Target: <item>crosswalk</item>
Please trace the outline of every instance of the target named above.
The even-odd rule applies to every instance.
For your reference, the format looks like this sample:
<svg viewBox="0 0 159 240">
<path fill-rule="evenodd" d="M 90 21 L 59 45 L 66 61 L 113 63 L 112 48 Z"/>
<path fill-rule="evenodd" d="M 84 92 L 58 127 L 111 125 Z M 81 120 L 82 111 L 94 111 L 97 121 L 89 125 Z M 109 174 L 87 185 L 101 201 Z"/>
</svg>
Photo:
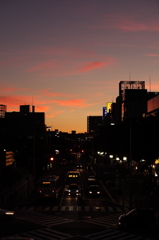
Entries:
<svg viewBox="0 0 159 240">
<path fill-rule="evenodd" d="M 63 224 L 75 221 L 73 220 L 56 216 L 52 215 L 50 215 L 33 211 L 25 211 L 17 210 L 15 213 L 15 217 L 20 218 L 18 219 L 23 219 L 37 224 L 49 227 L 51 227 L 55 225 Z"/>
<path fill-rule="evenodd" d="M 23 237 L 32 238 L 35 240 L 56 240 L 73 239 L 71 238 L 75 239 L 76 236 L 72 236 L 72 235 L 54 230 L 50 228 L 41 228 L 43 229 L 39 229 L 32 231 L 30 231 L 23 233 L 13 235 L 10 237 L 16 237 L 18 238 Z M 113 229 L 106 229 L 106 230 L 89 234 L 87 235 L 81 236 L 81 239 L 101 240 L 109 239 L 110 240 L 117 240 L 115 239 L 122 240 L 152 240 L 152 239 L 139 236 L 133 234 L 120 231 Z M 76 237 L 80 237 L 79 235 Z"/>
<path fill-rule="evenodd" d="M 58 240 L 62 240 L 67 239 L 72 237 L 73 236 L 62 232 L 56 231 L 49 228 L 43 228 L 41 229 L 40 229 L 32 231 L 27 232 L 14 235 L 10 236 L 12 237 L 16 237 L 18 238 L 22 237 L 33 238 L 35 240 L 51 240 L 55 239 Z"/>
<path fill-rule="evenodd" d="M 113 206 L 115 207 L 96 206 L 24 206 L 22 207 L 17 207 L 13 209 L 16 210 L 20 210 L 37 211 L 87 211 L 87 212 L 91 211 L 108 212 L 112 212 L 110 213 L 117 212 L 125 212 L 129 211 L 129 208 L 127 207 L 123 207 L 121 206 L 117 207 Z"/>
<path fill-rule="evenodd" d="M 107 240 L 105 239 L 114 240 L 118 240 L 116 239 L 121 240 L 153 240 L 151 239 L 140 236 L 135 235 L 133 234 L 120 231 L 108 228 L 109 229 L 103 230 L 105 231 L 98 232 L 91 234 L 89 234 L 85 236 L 86 239 L 97 240 Z"/>
<path fill-rule="evenodd" d="M 117 224 L 120 213 L 115 213 L 117 214 L 108 215 L 100 217 L 95 218 L 91 218 L 83 220 L 85 222 L 93 224 L 102 226 L 107 227 L 112 227 L 117 226 Z"/>
<path fill-rule="evenodd" d="M 74 220 L 60 217 L 35 211 L 33 211 L 17 210 L 15 213 L 18 218 L 32 222 L 41 225 L 38 229 L 21 233 L 10 236 L 11 237 L 25 237 L 32 238 L 35 240 L 50 240 L 57 239 L 55 240 L 75 239 L 75 234 L 71 235 L 67 230 L 68 233 L 64 233 L 63 231 L 57 231 L 51 228 L 54 227 L 52 226 L 63 224 L 72 223 L 73 227 L 75 222 L 76 225 L 76 221 Z M 120 230 L 117 226 L 117 221 L 120 214 L 121 213 L 115 213 L 108 215 L 99 217 L 82 219 L 81 222 L 85 223 L 92 224 L 92 230 L 97 228 L 93 228 L 93 225 L 98 225 L 102 226 L 106 230 L 95 232 L 93 232 L 86 235 L 82 235 L 81 238 L 95 240 L 103 240 L 107 239 L 116 240 L 116 239 L 121 240 L 153 240 L 151 239 L 135 235 L 127 232 L 127 233 Z M 82 223 L 81 226 L 83 225 Z M 79 233 L 78 236 L 79 238 Z"/>
</svg>

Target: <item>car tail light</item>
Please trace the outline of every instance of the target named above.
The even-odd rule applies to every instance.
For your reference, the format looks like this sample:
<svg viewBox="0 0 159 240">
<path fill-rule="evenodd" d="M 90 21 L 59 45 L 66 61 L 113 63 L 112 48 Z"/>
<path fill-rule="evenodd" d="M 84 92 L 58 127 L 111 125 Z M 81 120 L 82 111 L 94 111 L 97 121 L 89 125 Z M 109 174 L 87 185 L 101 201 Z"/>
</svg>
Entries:
<svg viewBox="0 0 159 240">
<path fill-rule="evenodd" d="M 41 189 L 40 191 L 39 189 L 39 193 L 42 193 Z"/>
<path fill-rule="evenodd" d="M 54 193 L 54 190 L 51 191 Z"/>
</svg>

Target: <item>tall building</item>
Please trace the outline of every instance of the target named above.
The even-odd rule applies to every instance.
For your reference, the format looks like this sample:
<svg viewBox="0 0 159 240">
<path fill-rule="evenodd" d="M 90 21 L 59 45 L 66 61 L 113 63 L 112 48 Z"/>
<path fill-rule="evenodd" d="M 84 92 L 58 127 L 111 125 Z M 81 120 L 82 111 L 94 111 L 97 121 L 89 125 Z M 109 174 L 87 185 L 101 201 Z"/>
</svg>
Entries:
<svg viewBox="0 0 159 240">
<path fill-rule="evenodd" d="M 116 99 L 116 120 L 117 122 L 130 120 L 134 119 L 141 118 L 144 112 L 145 113 L 147 110 L 147 91 L 145 88 L 145 82 L 143 81 L 120 81 L 119 84 L 119 95 Z"/>
<path fill-rule="evenodd" d="M 87 133 L 93 134 L 97 134 L 101 132 L 102 131 L 103 123 L 103 117 L 101 116 L 87 116 Z"/>
<path fill-rule="evenodd" d="M 8 151 L 12 151 L 16 153 L 18 157 L 17 164 L 22 165 L 28 166 L 28 158 L 29 160 L 29 164 L 32 168 L 39 164 L 44 159 L 45 137 L 45 114 L 42 112 L 35 112 L 35 107 L 28 105 L 20 105 L 20 112 L 5 112 L 5 116 L 2 118 L 0 118 L 0 124 L 1 142 L 2 142 L 1 146 L 1 150 L 5 149 Z"/>
<path fill-rule="evenodd" d="M 0 104 L 0 118 L 4 118 L 5 116 L 5 114 L 7 110 L 7 106 L 5 105 Z"/>
</svg>

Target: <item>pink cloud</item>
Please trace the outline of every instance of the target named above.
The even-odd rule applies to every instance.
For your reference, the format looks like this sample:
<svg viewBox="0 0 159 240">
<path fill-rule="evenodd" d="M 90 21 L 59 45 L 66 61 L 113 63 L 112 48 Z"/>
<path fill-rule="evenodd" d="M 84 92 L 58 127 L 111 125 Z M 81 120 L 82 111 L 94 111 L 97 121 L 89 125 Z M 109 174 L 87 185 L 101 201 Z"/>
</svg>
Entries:
<svg viewBox="0 0 159 240">
<path fill-rule="evenodd" d="M 157 31 L 158 33 L 159 27 L 159 22 L 158 18 L 156 19 L 151 18 L 147 18 L 147 21 L 141 19 L 140 15 L 136 14 L 132 15 L 122 14 L 114 15 L 106 14 L 103 18 L 101 24 L 91 26 L 87 26 L 88 28 L 97 29 L 119 29 L 123 31 L 128 31 L 132 32 L 139 31 Z"/>
<path fill-rule="evenodd" d="M 78 53 L 83 54 L 91 56 L 94 56 L 95 54 L 93 51 L 83 50 L 76 48 L 71 48 L 70 51 L 75 52 L 77 55 L 77 53 L 80 54 Z"/>
<path fill-rule="evenodd" d="M 126 31 L 158 31 L 159 29 L 159 24 L 148 24 L 133 22 L 126 21 L 124 22 L 123 22 L 117 26 L 118 28 L 123 30 Z"/>
<path fill-rule="evenodd" d="M 8 92 L 21 91 L 26 91 L 31 90 L 29 88 L 25 88 L 11 87 L 3 87 L 2 90 L 3 88 L 3 92 Z"/>
<path fill-rule="evenodd" d="M 25 71 L 29 72 L 42 71 L 46 71 L 58 68 L 62 65 L 58 63 L 55 62 L 57 61 L 49 60 L 48 61 L 37 65 L 38 66 L 35 66 Z"/>
<path fill-rule="evenodd" d="M 33 49 L 29 54 L 36 55 L 51 55 L 56 57 L 58 61 L 59 57 L 60 56 L 69 58 L 67 57 L 71 57 L 74 56 L 78 57 L 82 55 L 84 56 L 86 55 L 90 56 L 94 56 L 95 53 L 93 51 L 82 49 L 76 47 L 64 48 L 60 47 L 62 48 L 56 47 L 57 48 L 49 47 L 43 47 L 45 48 L 36 49 L 38 50 Z"/>
<path fill-rule="evenodd" d="M 159 54 L 147 54 L 144 56 L 155 57 L 159 57 Z"/>
<path fill-rule="evenodd" d="M 2 61 L 0 61 L 0 67 L 3 67 L 9 65 L 7 64 L 12 64 L 14 66 L 18 64 L 16 63 L 20 63 L 20 59 L 18 58 L 14 59 L 10 59 Z"/>
<path fill-rule="evenodd" d="M 80 72 L 84 72 L 96 69 L 102 68 L 102 67 L 110 65 L 114 60 L 115 59 L 110 59 L 106 62 L 97 61 L 91 62 L 86 62 L 84 67 L 80 70 Z"/>
<path fill-rule="evenodd" d="M 70 95 L 66 94 L 68 93 L 58 92 L 52 92 L 52 90 L 50 89 L 43 89 L 45 90 L 40 90 L 40 93 L 44 96 L 52 97 L 56 97 L 60 96 L 61 98 L 61 96 L 66 97 L 74 97 L 77 95 L 72 95 L 74 94 Z"/>
</svg>

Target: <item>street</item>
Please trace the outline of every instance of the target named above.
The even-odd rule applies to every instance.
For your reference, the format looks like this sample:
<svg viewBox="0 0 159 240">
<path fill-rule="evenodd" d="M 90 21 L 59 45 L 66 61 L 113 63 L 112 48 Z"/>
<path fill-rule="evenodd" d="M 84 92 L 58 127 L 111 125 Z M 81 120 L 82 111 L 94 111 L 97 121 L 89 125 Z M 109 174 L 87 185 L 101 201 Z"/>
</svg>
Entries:
<svg viewBox="0 0 159 240">
<path fill-rule="evenodd" d="M 113 200 L 107 193 L 106 189 L 103 183 L 99 181 L 100 192 L 101 192 L 100 196 L 94 197 L 89 196 L 88 191 L 87 180 L 88 176 L 94 174 L 93 170 L 80 169 L 81 181 L 81 186 L 83 194 L 82 200 L 78 201 L 78 196 L 69 196 L 65 190 L 66 174 L 70 168 L 69 166 L 61 167 L 56 168 L 56 175 L 58 171 L 60 178 L 60 187 L 57 195 L 57 199 L 49 199 L 51 198 L 42 199 L 36 198 L 27 204 L 14 207 L 15 214 L 14 218 L 6 222 L 2 221 L 1 228 L 0 237 L 9 236 L 30 237 L 36 240 L 43 239 L 98 239 L 103 240 L 108 238 L 113 240 L 118 239 L 120 240 L 125 239 L 136 239 L 140 240 L 147 239 L 155 239 L 155 231 L 147 230 L 141 231 L 140 229 L 127 231 L 119 229 L 117 225 L 119 215 L 120 215 L 130 210 L 127 207 L 121 206 L 115 202 Z M 53 175 L 55 170 L 51 170 Z"/>
</svg>

